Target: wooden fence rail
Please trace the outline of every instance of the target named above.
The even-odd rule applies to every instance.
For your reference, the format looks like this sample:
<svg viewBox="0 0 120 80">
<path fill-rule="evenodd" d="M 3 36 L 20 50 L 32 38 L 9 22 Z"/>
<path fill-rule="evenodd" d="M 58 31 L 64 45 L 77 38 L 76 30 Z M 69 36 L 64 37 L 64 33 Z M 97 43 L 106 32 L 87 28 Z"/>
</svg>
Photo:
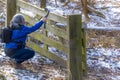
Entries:
<svg viewBox="0 0 120 80">
<path fill-rule="evenodd" d="M 46 28 L 41 27 L 40 30 L 38 30 L 35 32 L 29 35 L 27 42 L 27 45 L 28 47 L 33 49 L 40 54 L 52 60 L 53 60 L 58 63 L 62 66 L 68 68 L 68 76 L 67 80 L 82 80 L 82 75 L 86 73 L 86 54 L 85 37 L 85 33 L 83 29 L 82 30 L 81 15 L 74 15 L 62 16 L 52 13 L 51 12 L 48 18 L 48 21 L 46 25 Z M 29 3 L 25 2 L 22 0 L 7 0 L 7 13 L 6 26 L 10 24 L 9 23 L 14 14 L 19 13 L 23 14 L 25 17 L 26 21 L 28 21 L 30 26 L 31 25 L 32 25 L 38 21 L 40 21 L 39 20 L 41 16 L 45 16 L 46 12 L 45 13 L 44 9 L 36 7 Z M 50 48 L 53 47 L 60 52 L 62 52 L 63 55 L 66 56 L 66 59 L 59 56 L 57 54 L 50 51 L 49 48 Z M 24 13 L 24 11 L 28 11 L 31 12 L 34 16 L 31 17 L 29 14 Z M 60 23 L 66 26 L 63 27 L 62 28 L 57 26 L 56 23 Z M 43 47 L 40 46 L 42 43 Z M 50 34 L 51 32 L 52 36 Z"/>
</svg>

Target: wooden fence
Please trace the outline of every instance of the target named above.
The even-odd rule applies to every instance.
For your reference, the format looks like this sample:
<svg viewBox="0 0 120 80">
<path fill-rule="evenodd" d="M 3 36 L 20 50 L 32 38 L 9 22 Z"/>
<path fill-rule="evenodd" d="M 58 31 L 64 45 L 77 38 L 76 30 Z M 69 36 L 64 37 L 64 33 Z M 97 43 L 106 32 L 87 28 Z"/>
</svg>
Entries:
<svg viewBox="0 0 120 80">
<path fill-rule="evenodd" d="M 41 55 L 42 55 L 56 62 L 62 66 L 67 68 L 68 69 L 68 73 L 66 77 L 66 80 L 82 80 L 82 76 L 86 73 L 86 49 L 85 33 L 83 29 L 82 30 L 81 15 L 74 15 L 62 16 L 52 13 L 50 13 L 46 26 L 46 28 L 41 27 L 40 29 L 33 33 L 29 35 L 27 42 L 27 45 L 28 47 L 33 49 Z M 34 6 L 21 0 L 7 0 L 7 13 L 6 26 L 10 24 L 9 23 L 13 15 L 17 13 L 20 13 L 24 15 L 27 22 L 28 20 L 30 26 L 31 25 L 32 25 L 38 21 L 39 21 L 41 16 L 45 16 L 46 12 L 42 9 Z M 66 59 L 61 57 L 50 51 L 50 48 L 53 47 L 66 56 Z M 26 14 L 26 11 L 31 12 L 33 16 L 29 16 L 27 12 Z M 57 24 L 60 23 L 64 25 L 63 27 L 56 25 L 57 22 Z M 51 33 L 53 36 L 48 35 Z"/>
</svg>

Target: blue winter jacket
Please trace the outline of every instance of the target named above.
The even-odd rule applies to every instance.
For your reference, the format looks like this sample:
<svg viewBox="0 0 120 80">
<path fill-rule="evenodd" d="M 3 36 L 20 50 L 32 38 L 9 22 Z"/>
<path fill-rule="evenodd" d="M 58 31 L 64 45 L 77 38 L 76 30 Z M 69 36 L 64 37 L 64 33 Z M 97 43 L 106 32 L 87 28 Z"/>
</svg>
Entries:
<svg viewBox="0 0 120 80">
<path fill-rule="evenodd" d="M 22 42 L 24 45 L 28 34 L 32 33 L 33 32 L 40 28 L 44 22 L 42 20 L 36 23 L 36 24 L 30 27 L 28 27 L 23 25 L 23 26 L 22 25 L 20 30 L 13 30 L 12 39 L 16 39 L 15 42 L 14 41 L 13 42 L 10 42 L 5 44 L 4 48 L 11 48 L 11 49 L 14 48 L 14 49 L 17 48 L 17 43 L 16 42 Z M 18 38 L 17 40 L 16 38 Z M 21 36 L 23 36 L 21 37 Z M 20 37 L 20 38 L 19 37 Z"/>
</svg>

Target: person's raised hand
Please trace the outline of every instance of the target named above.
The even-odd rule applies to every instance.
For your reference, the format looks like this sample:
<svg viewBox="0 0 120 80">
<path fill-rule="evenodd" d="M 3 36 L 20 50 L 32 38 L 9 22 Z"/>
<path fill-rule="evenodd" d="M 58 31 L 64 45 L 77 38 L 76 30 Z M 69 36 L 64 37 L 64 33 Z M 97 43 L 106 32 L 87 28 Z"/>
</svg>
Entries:
<svg viewBox="0 0 120 80">
<path fill-rule="evenodd" d="M 42 20 L 44 22 L 48 21 L 47 20 L 47 18 L 46 17 L 42 17 L 41 21 Z"/>
</svg>

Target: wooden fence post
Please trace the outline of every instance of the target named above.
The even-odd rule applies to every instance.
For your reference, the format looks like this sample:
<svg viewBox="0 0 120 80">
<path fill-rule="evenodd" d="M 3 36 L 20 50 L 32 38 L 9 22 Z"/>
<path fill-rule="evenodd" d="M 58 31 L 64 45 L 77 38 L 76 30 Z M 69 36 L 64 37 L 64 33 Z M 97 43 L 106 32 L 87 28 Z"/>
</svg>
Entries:
<svg viewBox="0 0 120 80">
<path fill-rule="evenodd" d="M 86 76 L 87 72 L 87 60 L 86 47 L 86 33 L 85 29 L 82 29 L 82 46 L 83 50 L 82 48 L 83 53 L 81 54 L 83 54 L 82 59 L 83 65 L 82 69 L 83 67 L 83 75 Z"/>
<path fill-rule="evenodd" d="M 40 8 L 45 8 L 46 6 L 46 0 L 40 0 Z"/>
<path fill-rule="evenodd" d="M 82 24 L 81 20 L 82 22 L 81 15 L 69 15 L 68 18 L 68 26 L 67 30 L 69 37 L 68 35 L 69 42 L 68 40 L 69 44 L 69 56 L 68 54 L 69 60 L 68 67 L 70 71 L 68 72 L 70 72 L 69 75 L 69 80 L 82 80 L 83 73 L 82 64 L 82 54 L 83 56 L 82 52 L 83 54 L 82 47 Z"/>
<path fill-rule="evenodd" d="M 7 13 L 6 17 L 6 21 L 5 26 L 9 26 L 10 21 L 12 18 L 16 13 L 16 0 L 11 0 L 13 1 L 9 0 L 6 0 L 7 6 L 6 13 L 7 11 L 6 15 Z"/>
<path fill-rule="evenodd" d="M 83 37 L 82 36 L 82 41 L 83 45 L 82 43 L 83 47 L 83 73 L 86 77 L 87 71 L 87 60 L 86 47 L 86 32 L 87 24 L 83 22 L 82 25 L 82 27 L 85 29 L 82 29 L 82 33 Z"/>
</svg>

